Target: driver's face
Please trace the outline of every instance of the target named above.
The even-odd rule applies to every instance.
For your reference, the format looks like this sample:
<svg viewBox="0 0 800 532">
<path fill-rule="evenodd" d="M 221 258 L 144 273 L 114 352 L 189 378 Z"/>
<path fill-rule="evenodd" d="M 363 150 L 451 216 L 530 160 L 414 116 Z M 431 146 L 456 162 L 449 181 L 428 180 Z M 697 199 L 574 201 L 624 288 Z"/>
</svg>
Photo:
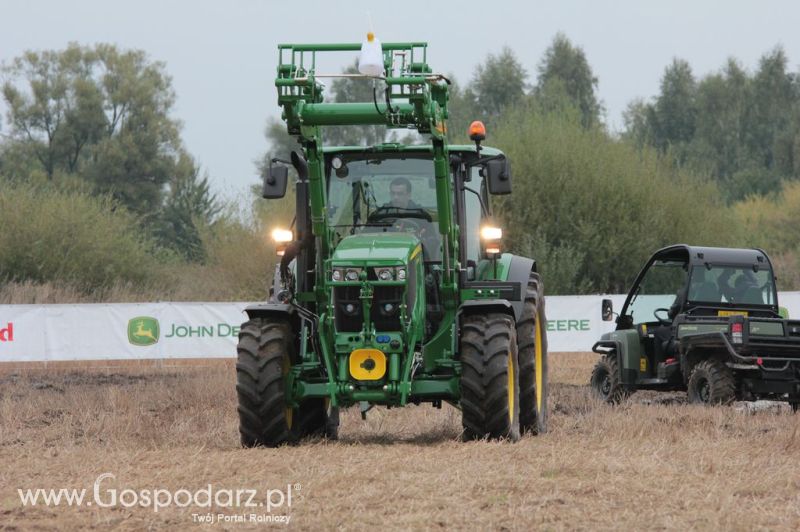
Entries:
<svg viewBox="0 0 800 532">
<path fill-rule="evenodd" d="M 402 208 L 408 208 L 409 203 L 410 199 L 410 192 L 405 185 L 394 185 L 390 187 L 391 203 L 393 207 Z"/>
</svg>

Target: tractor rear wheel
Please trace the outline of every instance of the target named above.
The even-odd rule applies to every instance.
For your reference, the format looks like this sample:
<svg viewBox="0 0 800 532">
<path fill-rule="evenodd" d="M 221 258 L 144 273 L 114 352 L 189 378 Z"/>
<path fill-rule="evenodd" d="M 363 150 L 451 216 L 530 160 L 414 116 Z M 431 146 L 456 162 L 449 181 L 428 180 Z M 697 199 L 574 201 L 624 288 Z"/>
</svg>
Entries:
<svg viewBox="0 0 800 532">
<path fill-rule="evenodd" d="M 520 429 L 522 433 L 543 434 L 547 429 L 547 421 L 548 371 L 545 302 L 542 281 L 538 274 L 532 272 L 529 278 L 522 315 L 516 326 L 519 364 L 520 410 Z"/>
<path fill-rule="evenodd" d="M 604 401 L 611 404 L 618 404 L 626 397 L 627 393 L 621 382 L 617 360 L 615 352 L 607 355 L 603 355 L 594 367 L 591 375 L 590 384 L 592 390 L 595 396 Z"/>
<path fill-rule="evenodd" d="M 296 358 L 295 349 L 295 334 L 287 320 L 267 318 L 248 320 L 240 329 L 236 370 L 241 442 L 244 447 L 268 446 L 272 447 L 295 442 L 301 438 L 312 435 L 326 436 L 334 440 L 338 432 L 338 409 L 329 409 L 325 399 L 308 399 L 297 408 L 288 407 L 284 388 L 285 378 Z"/>
<path fill-rule="evenodd" d="M 460 344 L 461 378 L 461 398 L 463 437 L 465 441 L 486 438 L 504 438 L 514 441 L 520 438 L 519 409 L 519 375 L 516 330 L 512 318 L 503 313 L 489 313 L 485 315 L 466 316 L 463 321 Z"/>
<path fill-rule="evenodd" d="M 707 359 L 698 363 L 693 369 L 687 385 L 689 402 L 697 404 L 729 404 L 735 399 L 735 380 L 732 371 L 721 361 L 714 359 Z"/>
</svg>

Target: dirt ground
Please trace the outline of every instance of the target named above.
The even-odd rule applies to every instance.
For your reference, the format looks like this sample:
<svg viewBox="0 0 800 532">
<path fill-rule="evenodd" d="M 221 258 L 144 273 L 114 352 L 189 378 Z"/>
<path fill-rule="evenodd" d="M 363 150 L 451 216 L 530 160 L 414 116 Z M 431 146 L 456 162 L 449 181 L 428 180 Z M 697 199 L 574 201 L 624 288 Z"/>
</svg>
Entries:
<svg viewBox="0 0 800 532">
<path fill-rule="evenodd" d="M 413 529 L 606 530 L 611 529 L 800 530 L 800 417 L 783 408 L 747 414 L 734 407 L 703 408 L 686 405 L 681 394 L 637 394 L 616 409 L 591 400 L 586 386 L 595 354 L 551 354 L 550 433 L 522 439 L 519 443 L 459 441 L 460 413 L 448 405 L 439 410 L 426 406 L 371 411 L 364 422 L 356 409 L 343 413 L 339 442 L 314 441 L 290 448 L 243 450 L 238 445 L 233 364 L 204 368 L 20 371 L 0 375 L 0 529 L 152 529 L 171 528 L 242 529 L 286 526 L 266 519 L 289 519 L 289 527 L 301 529 Z M 83 504 L 23 505 L 18 489 L 86 489 Z M 236 489 L 241 491 L 239 507 L 235 503 Z"/>
</svg>

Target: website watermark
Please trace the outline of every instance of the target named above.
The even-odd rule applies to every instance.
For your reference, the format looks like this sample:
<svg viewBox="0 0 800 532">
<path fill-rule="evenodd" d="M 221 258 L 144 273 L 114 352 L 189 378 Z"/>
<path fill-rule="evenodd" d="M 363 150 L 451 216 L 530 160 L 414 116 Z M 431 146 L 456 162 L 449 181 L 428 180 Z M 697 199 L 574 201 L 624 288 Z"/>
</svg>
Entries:
<svg viewBox="0 0 800 532">
<path fill-rule="evenodd" d="M 32 488 L 16 489 L 22 506 L 125 508 L 144 508 L 156 513 L 167 508 L 188 508 L 200 510 L 191 514 L 192 522 L 205 524 L 234 523 L 289 524 L 291 517 L 290 512 L 294 503 L 299 499 L 302 486 L 298 483 L 288 483 L 284 487 L 261 490 L 248 488 L 237 488 L 217 487 L 210 483 L 199 489 L 180 488 L 175 490 L 157 487 L 138 489 L 113 487 L 112 483 L 116 478 L 113 473 L 103 473 L 96 478 L 91 488 Z"/>
</svg>

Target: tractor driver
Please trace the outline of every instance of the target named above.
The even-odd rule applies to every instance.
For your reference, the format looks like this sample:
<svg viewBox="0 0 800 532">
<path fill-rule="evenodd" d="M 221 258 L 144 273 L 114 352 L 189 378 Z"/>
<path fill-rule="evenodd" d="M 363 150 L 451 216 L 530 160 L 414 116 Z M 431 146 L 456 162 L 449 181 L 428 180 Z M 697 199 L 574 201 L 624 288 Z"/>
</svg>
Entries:
<svg viewBox="0 0 800 532">
<path fill-rule="evenodd" d="M 390 184 L 390 192 L 391 202 L 385 206 L 406 210 L 415 209 L 422 209 L 422 207 L 416 204 L 411 198 L 411 194 L 412 186 L 410 180 L 404 177 L 396 177 Z"/>
<path fill-rule="evenodd" d="M 403 219 L 403 213 L 417 211 L 427 212 L 424 208 L 411 199 L 412 185 L 409 179 L 401 176 L 393 179 L 390 184 L 390 203 L 385 204 L 381 209 L 397 209 L 399 215 L 395 225 L 402 231 L 410 229 L 422 240 L 426 260 L 439 255 L 439 244 L 438 233 L 427 220 L 409 217 L 407 221 Z"/>
</svg>

